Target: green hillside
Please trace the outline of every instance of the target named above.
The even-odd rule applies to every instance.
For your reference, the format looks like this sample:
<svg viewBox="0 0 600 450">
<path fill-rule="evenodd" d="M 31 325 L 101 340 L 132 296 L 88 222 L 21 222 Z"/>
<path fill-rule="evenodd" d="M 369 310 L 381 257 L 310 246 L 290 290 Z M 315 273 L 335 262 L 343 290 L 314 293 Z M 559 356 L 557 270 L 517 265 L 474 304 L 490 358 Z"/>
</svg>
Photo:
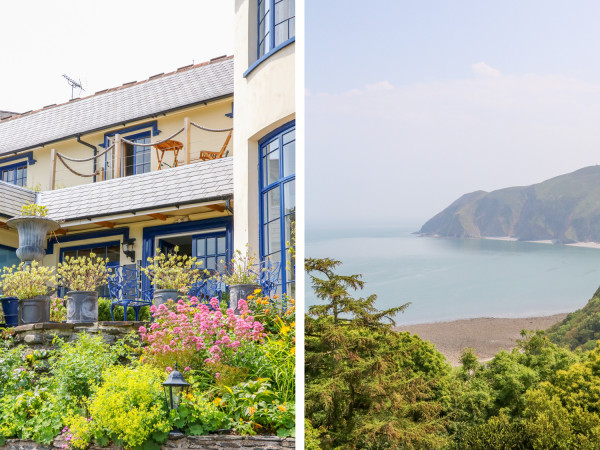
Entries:
<svg viewBox="0 0 600 450">
<path fill-rule="evenodd" d="M 600 166 L 591 166 L 531 186 L 506 188 L 490 192 L 478 191 L 464 195 L 424 224 L 419 233 L 426 235 L 437 235 L 447 237 L 495 237 L 508 236 L 523 240 L 552 240 L 558 243 L 591 242 L 600 242 Z"/>
<path fill-rule="evenodd" d="M 572 350 L 580 349 L 587 350 L 592 350 L 597 346 L 596 341 L 600 339 L 600 287 L 585 306 L 581 309 L 569 314 L 565 319 L 549 328 L 546 332 L 548 337 L 553 343 L 570 348 Z"/>
</svg>

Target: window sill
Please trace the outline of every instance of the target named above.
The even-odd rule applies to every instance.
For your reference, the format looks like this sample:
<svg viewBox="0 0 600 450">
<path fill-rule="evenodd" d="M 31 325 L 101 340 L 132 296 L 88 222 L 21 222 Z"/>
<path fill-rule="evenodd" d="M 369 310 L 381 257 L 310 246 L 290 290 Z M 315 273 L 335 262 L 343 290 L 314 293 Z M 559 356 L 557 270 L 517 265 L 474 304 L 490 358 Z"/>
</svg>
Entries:
<svg viewBox="0 0 600 450">
<path fill-rule="evenodd" d="M 276 53 L 282 49 L 295 42 L 295 36 L 294 36 L 273 49 L 268 53 L 264 55 L 256 61 L 244 72 L 243 77 L 245 78 L 260 65 L 266 60 Z"/>
</svg>

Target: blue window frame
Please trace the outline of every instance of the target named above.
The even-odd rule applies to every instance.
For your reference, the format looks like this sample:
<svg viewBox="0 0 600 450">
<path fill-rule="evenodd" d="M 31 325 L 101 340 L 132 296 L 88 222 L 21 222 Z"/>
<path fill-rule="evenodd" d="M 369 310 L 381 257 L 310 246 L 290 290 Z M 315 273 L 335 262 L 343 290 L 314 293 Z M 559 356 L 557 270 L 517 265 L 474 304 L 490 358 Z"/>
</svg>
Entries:
<svg viewBox="0 0 600 450">
<path fill-rule="evenodd" d="M 23 187 L 26 187 L 27 183 L 27 163 L 25 160 L 24 162 L 16 163 L 11 165 L 0 167 L 0 172 L 1 180 L 8 183 Z"/>
<path fill-rule="evenodd" d="M 269 259 L 281 263 L 281 275 L 278 291 L 294 296 L 295 268 L 295 263 L 290 252 L 290 246 L 295 219 L 295 122 L 290 122 L 271 133 L 259 142 L 260 152 L 260 247 L 261 260 Z"/>
<path fill-rule="evenodd" d="M 122 158 L 122 164 L 123 176 L 127 176 L 151 172 L 151 147 L 127 144 L 123 144 Z M 156 136 L 161 133 L 157 126 L 157 121 L 153 121 L 104 134 L 104 143 L 100 146 L 106 148 L 110 145 L 110 140 L 117 132 L 121 137 L 139 144 L 150 144 L 152 136 Z M 104 167 L 107 179 L 111 177 L 112 171 L 112 163 L 114 159 L 114 149 L 106 154 Z"/>
<path fill-rule="evenodd" d="M 60 257 L 59 261 L 63 262 L 66 256 L 76 258 L 84 256 L 90 256 L 90 253 L 94 253 L 98 257 L 105 259 L 108 259 L 107 267 L 112 267 L 120 265 L 120 241 L 111 241 L 109 242 L 97 243 L 71 247 L 62 248 L 60 251 Z M 109 294 L 107 286 L 100 286 L 97 290 L 101 297 L 109 297 Z M 60 295 L 64 296 L 66 292 L 66 288 L 61 288 Z"/>
<path fill-rule="evenodd" d="M 266 55 L 288 41 L 295 37 L 295 0 L 258 0 L 258 57 L 259 59 Z"/>
<path fill-rule="evenodd" d="M 192 236 L 193 248 L 192 256 L 196 257 L 201 269 L 223 273 L 227 259 L 226 231 L 223 232 L 209 233 Z"/>
</svg>

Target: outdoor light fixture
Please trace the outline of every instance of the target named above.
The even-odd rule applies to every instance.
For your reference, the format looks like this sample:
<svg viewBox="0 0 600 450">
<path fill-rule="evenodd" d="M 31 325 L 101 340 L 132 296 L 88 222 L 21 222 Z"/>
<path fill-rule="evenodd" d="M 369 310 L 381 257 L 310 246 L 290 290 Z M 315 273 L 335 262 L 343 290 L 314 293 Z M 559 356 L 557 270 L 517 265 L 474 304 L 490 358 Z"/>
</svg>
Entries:
<svg viewBox="0 0 600 450">
<path fill-rule="evenodd" d="M 189 388 L 190 384 L 186 382 L 181 372 L 178 371 L 177 362 L 175 368 L 169 375 L 166 381 L 162 384 L 164 388 L 166 402 L 169 409 L 176 410 L 181 402 L 183 396 Z"/>
<path fill-rule="evenodd" d="M 122 243 L 122 249 L 124 254 L 131 259 L 131 262 L 135 262 L 135 254 L 134 245 L 135 241 L 134 237 L 129 239 L 124 239 Z"/>
</svg>

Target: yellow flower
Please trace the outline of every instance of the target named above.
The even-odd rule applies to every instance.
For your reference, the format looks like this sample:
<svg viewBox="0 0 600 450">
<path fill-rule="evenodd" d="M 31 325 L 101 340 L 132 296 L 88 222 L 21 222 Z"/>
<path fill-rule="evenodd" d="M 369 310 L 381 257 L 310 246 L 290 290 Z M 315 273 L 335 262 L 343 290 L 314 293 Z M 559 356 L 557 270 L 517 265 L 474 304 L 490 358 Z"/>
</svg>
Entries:
<svg viewBox="0 0 600 450">
<path fill-rule="evenodd" d="M 253 295 L 248 295 L 246 300 L 251 300 L 255 297 Z"/>
<path fill-rule="evenodd" d="M 281 405 L 279 405 L 278 408 L 280 411 L 285 412 L 286 410 L 285 406 Z"/>
<path fill-rule="evenodd" d="M 216 397 L 213 401 L 217 406 L 221 405 L 222 401 L 222 399 L 218 397 Z"/>
<path fill-rule="evenodd" d="M 292 329 L 289 326 L 285 325 L 281 328 L 281 334 L 284 334 L 282 335 L 287 336 L 287 333 Z"/>
<path fill-rule="evenodd" d="M 247 411 L 247 414 L 251 416 L 252 415 L 256 412 L 256 408 L 254 407 L 249 407 Z"/>
<path fill-rule="evenodd" d="M 254 294 L 259 294 L 261 293 L 261 289 L 259 288 L 260 289 L 256 289 L 254 292 Z"/>
<path fill-rule="evenodd" d="M 295 354 L 295 346 L 291 348 L 290 353 L 291 354 L 293 354 L 291 355 Z"/>
</svg>

